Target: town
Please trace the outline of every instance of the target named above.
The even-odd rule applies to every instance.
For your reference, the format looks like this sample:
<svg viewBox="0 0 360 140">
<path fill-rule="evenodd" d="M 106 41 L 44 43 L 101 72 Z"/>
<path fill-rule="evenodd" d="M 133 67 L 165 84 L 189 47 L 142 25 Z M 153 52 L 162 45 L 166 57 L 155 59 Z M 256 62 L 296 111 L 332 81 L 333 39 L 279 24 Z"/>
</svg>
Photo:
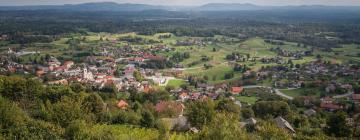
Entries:
<svg viewBox="0 0 360 140">
<path fill-rule="evenodd" d="M 224 12 L 224 18 L 218 15 L 210 16 L 211 12 L 191 13 L 165 10 L 152 15 L 143 11 L 119 13 L 93 11 L 92 15 L 75 11 L 62 12 L 56 11 L 52 14 L 60 19 L 55 20 L 31 10 L 30 15 L 35 16 L 27 26 L 11 26 L 12 20 L 28 23 L 21 11 L 7 11 L 9 15 L 0 14 L 5 20 L 0 22 L 0 113 L 0 139 L 94 139 L 212 139 L 216 140 L 229 139 L 358 139 L 360 135 L 360 46 L 354 29 L 359 26 L 351 23 L 347 29 L 338 23 L 316 19 L 309 15 L 302 20 L 275 16 L 284 19 L 275 21 L 267 17 L 268 13 L 257 15 L 265 20 L 254 20 L 246 16 L 230 18 L 234 13 Z M 44 27 L 38 28 L 37 22 L 43 23 Z M 321 20 L 315 24 L 311 20 Z M 102 20 L 93 21 L 95 17 Z M 182 18 L 171 18 L 175 15 Z M 46 20 L 40 22 L 36 18 Z M 203 23 L 206 18 L 208 23 Z"/>
</svg>

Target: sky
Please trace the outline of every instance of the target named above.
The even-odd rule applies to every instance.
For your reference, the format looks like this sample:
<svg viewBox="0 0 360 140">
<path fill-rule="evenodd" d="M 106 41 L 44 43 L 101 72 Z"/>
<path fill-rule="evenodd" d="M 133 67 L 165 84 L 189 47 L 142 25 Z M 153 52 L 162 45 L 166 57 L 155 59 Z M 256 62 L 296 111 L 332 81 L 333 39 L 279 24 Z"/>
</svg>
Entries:
<svg viewBox="0 0 360 140">
<path fill-rule="evenodd" d="M 106 2 L 129 3 L 148 4 L 155 5 L 200 5 L 210 3 L 249 3 L 259 5 L 315 5 L 322 5 L 341 6 L 345 6 L 343 5 L 350 6 L 360 6 L 360 0 L 0 0 L 0 5 L 3 6 L 10 6 L 14 5 L 18 6 L 23 5 L 55 5 L 70 4 L 74 4 L 92 2 Z"/>
</svg>

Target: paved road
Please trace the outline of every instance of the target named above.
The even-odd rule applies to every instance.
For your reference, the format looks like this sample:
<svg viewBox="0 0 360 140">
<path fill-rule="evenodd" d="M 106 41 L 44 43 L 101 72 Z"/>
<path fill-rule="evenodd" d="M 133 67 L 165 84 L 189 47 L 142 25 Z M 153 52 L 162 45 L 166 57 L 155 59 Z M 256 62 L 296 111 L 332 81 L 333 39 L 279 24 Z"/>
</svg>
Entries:
<svg viewBox="0 0 360 140">
<path fill-rule="evenodd" d="M 353 90 L 352 92 L 350 92 L 346 94 L 338 95 L 332 97 L 334 98 L 342 98 L 352 96 L 350 95 L 354 94 Z"/>
<path fill-rule="evenodd" d="M 265 86 L 251 85 L 247 86 L 244 86 L 245 89 L 254 88 L 267 88 L 273 90 L 276 95 L 281 96 L 287 99 L 292 100 L 293 100 L 293 97 L 287 95 L 283 93 L 278 89 L 275 89 L 271 87 Z M 287 90 L 292 90 L 297 88 L 290 88 Z"/>
<path fill-rule="evenodd" d="M 285 98 L 290 99 L 288 100 L 293 100 L 293 97 L 287 95 L 283 93 L 278 89 L 275 89 L 275 94 L 276 94 Z M 289 89 L 292 90 L 294 89 Z"/>
</svg>

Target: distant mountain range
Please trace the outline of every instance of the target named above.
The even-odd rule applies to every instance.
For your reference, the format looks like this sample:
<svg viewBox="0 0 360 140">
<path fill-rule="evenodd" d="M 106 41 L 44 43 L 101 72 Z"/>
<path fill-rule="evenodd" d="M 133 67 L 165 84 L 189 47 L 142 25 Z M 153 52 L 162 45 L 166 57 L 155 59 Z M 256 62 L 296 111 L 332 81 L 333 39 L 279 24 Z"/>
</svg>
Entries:
<svg viewBox="0 0 360 140">
<path fill-rule="evenodd" d="M 74 5 L 70 4 L 62 5 L 51 5 L 31 6 L 0 6 L 0 10 L 59 10 L 80 11 L 138 11 L 151 10 L 162 9 L 166 9 L 168 8 L 164 6 L 160 6 L 141 4 L 128 4 L 130 3 L 120 4 L 112 2 L 102 2 L 100 3 L 92 3 L 76 4 Z"/>
<path fill-rule="evenodd" d="M 245 3 L 246 4 L 232 3 L 210 3 L 205 5 L 199 6 L 161 6 L 157 5 L 135 4 L 126 3 L 124 4 L 120 4 L 112 2 L 103 2 L 99 3 L 88 3 L 80 4 L 52 5 L 30 6 L 0 6 L 0 10 L 56 10 L 79 11 L 135 11 L 158 10 L 166 10 L 179 11 L 183 10 L 188 11 L 235 11 L 248 10 L 246 11 L 253 10 L 360 10 L 360 6 L 327 6 L 317 5 L 295 6 L 262 6 Z"/>
<path fill-rule="evenodd" d="M 207 11 L 228 11 L 245 10 L 261 10 L 265 8 L 266 7 L 251 4 L 245 3 L 247 4 L 233 3 L 208 3 L 210 4 L 203 5 L 194 9 L 194 10 Z"/>
</svg>

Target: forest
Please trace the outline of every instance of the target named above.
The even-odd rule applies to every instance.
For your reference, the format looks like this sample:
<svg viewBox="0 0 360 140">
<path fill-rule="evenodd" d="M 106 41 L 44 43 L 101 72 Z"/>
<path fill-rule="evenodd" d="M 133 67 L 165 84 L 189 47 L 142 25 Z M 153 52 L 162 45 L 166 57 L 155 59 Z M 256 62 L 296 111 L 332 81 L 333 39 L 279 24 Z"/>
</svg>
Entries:
<svg viewBox="0 0 360 140">
<path fill-rule="evenodd" d="M 137 12 L 88 12 L 66 11 L 45 11 L 4 11 L 0 13 L 2 19 L 0 22 L 0 33 L 9 35 L 11 42 L 24 44 L 34 42 L 50 42 L 59 38 L 59 36 L 65 36 L 74 33 L 78 33 L 83 34 L 87 31 L 94 32 L 105 32 L 116 33 L 135 32 L 145 35 L 151 35 L 161 32 L 169 32 L 179 36 L 191 36 L 212 37 L 215 35 L 224 35 L 244 39 L 257 36 L 269 39 L 275 39 L 295 42 L 326 48 L 339 47 L 339 44 L 344 44 L 359 43 L 360 29 L 360 20 L 358 14 L 353 14 L 353 12 L 334 12 L 330 17 L 328 12 L 314 12 L 318 15 L 313 16 L 310 11 L 270 11 L 263 12 L 259 11 L 243 12 L 230 11 L 226 12 L 195 12 L 165 11 L 161 10 Z"/>
</svg>

